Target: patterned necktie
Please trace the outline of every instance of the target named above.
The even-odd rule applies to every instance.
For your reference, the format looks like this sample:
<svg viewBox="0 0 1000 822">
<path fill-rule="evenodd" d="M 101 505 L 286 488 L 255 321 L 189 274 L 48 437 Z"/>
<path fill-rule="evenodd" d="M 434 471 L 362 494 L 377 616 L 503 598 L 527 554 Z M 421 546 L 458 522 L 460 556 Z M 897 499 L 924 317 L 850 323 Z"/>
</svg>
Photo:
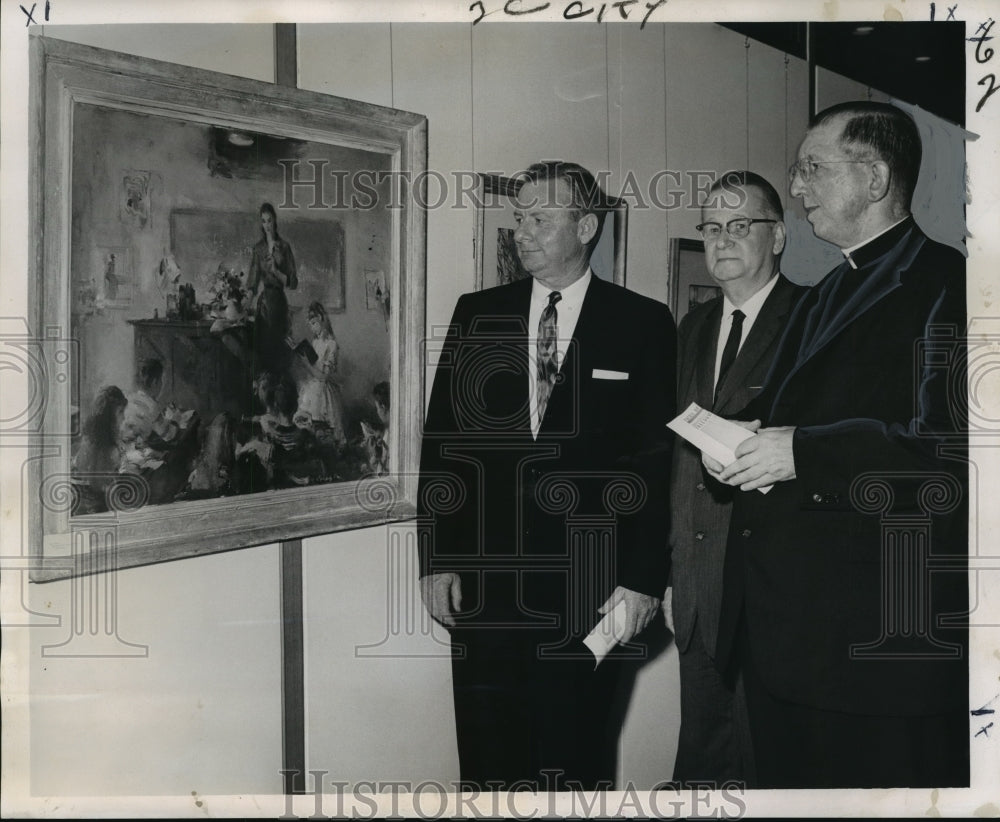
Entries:
<svg viewBox="0 0 1000 822">
<path fill-rule="evenodd" d="M 742 328 L 745 315 L 741 310 L 737 309 L 732 312 L 732 324 L 723 352 L 713 401 L 713 405 L 717 402 L 720 388 L 726 374 L 731 367 L 736 358 L 739 348 L 742 335 Z"/>
<path fill-rule="evenodd" d="M 553 290 L 548 297 L 548 303 L 543 310 L 538 324 L 536 362 L 537 416 L 540 425 L 558 373 L 557 350 L 558 324 L 558 313 L 555 306 L 561 299 L 561 293 Z"/>
</svg>

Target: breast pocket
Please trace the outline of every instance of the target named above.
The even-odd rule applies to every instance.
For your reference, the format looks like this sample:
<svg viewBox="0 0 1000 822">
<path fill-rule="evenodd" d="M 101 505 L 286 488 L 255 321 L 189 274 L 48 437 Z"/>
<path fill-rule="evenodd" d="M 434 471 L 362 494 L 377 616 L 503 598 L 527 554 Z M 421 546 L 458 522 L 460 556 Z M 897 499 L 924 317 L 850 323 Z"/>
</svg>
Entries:
<svg viewBox="0 0 1000 822">
<path fill-rule="evenodd" d="M 608 369 L 596 369 L 585 375 L 581 397 L 581 417 L 587 428 L 594 430 L 611 431 L 628 416 L 628 411 L 633 402 L 634 387 L 627 371 Z"/>
</svg>

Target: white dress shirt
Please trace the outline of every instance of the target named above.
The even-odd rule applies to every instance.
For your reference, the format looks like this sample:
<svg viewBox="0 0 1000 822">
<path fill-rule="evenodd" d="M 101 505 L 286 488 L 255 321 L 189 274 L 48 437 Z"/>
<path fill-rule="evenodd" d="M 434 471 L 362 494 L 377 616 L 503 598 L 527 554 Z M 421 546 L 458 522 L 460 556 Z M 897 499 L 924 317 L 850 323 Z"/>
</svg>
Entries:
<svg viewBox="0 0 1000 822">
<path fill-rule="evenodd" d="M 722 310 L 723 314 L 717 342 L 713 383 L 713 389 L 717 387 L 723 353 L 733 322 L 732 313 L 738 309 L 745 315 L 738 351 L 743 345 L 767 298 L 777 283 L 779 275 L 775 275 L 758 291 L 741 306 L 734 305 L 728 297 L 724 297 Z"/>
<path fill-rule="evenodd" d="M 573 336 L 586 293 L 592 277 L 592 271 L 588 268 L 587 272 L 572 284 L 560 290 L 561 298 L 555 306 L 557 318 L 556 364 L 560 369 Z M 533 436 L 537 438 L 541 421 L 538 417 L 536 389 L 538 324 L 552 290 L 534 279 L 531 294 L 528 321 L 529 394 L 530 416 Z"/>
</svg>

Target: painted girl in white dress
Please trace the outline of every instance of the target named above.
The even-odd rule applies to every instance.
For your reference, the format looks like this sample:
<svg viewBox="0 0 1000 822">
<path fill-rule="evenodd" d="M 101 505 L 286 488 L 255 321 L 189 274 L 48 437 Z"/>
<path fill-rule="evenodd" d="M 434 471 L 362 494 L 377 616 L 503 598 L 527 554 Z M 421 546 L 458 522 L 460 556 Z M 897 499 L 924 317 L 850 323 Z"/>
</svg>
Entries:
<svg viewBox="0 0 1000 822">
<path fill-rule="evenodd" d="M 326 425 L 337 443 L 342 444 L 346 441 L 343 419 L 343 410 L 340 392 L 340 383 L 337 376 L 339 347 L 326 311 L 320 302 L 312 302 L 308 308 L 307 321 L 313 335 L 312 346 L 317 356 L 314 363 L 307 357 L 301 357 L 299 361 L 304 371 L 304 377 L 299 386 L 299 407 L 295 420 L 301 424 L 307 416 L 314 427 Z"/>
</svg>

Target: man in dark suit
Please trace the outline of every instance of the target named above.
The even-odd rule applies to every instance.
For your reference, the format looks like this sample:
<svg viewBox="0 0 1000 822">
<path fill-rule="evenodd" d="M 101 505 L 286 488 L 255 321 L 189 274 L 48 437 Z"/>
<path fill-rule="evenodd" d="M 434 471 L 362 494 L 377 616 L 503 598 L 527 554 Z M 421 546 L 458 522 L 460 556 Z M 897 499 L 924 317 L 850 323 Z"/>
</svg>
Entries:
<svg viewBox="0 0 1000 822">
<path fill-rule="evenodd" d="M 886 103 L 847 103 L 822 111 L 806 134 L 790 172 L 792 194 L 801 198 L 816 235 L 840 246 L 846 260 L 797 304 L 762 393 L 743 417 L 757 433 L 737 447 L 735 462 L 724 468 L 706 456 L 705 464 L 719 480 L 740 488 L 731 517 L 717 663 L 739 663 L 744 676 L 759 788 L 938 787 L 968 785 L 967 489 L 964 340 L 966 318 L 964 260 L 960 253 L 927 239 L 908 212 L 920 164 L 920 136 L 910 116 Z M 767 495 L 755 490 L 773 484 Z"/>
<path fill-rule="evenodd" d="M 533 165 L 519 177 L 514 236 L 521 262 L 532 278 L 461 297 L 438 362 L 424 430 L 418 507 L 422 598 L 433 617 L 450 629 L 461 780 L 492 790 L 526 786 L 552 791 L 574 783 L 592 788 L 613 778 L 615 729 L 608 726 L 621 655 L 637 647 L 619 646 L 595 669 L 595 658 L 582 642 L 604 613 L 618 614 L 618 637 L 626 644 L 654 617 L 667 580 L 667 495 L 670 438 L 665 426 L 675 413 L 675 328 L 667 307 L 593 276 L 588 264 L 606 211 L 605 197 L 590 173 L 573 163 L 549 162 Z"/>
<path fill-rule="evenodd" d="M 785 238 L 782 205 L 778 193 L 766 179 L 750 171 L 732 171 L 721 176 L 709 191 L 698 228 L 704 240 L 706 267 L 723 294 L 689 311 L 678 327 L 678 403 L 681 410 L 693 402 L 722 416 L 737 414 L 759 392 L 792 308 L 805 290 L 778 273 Z M 717 671 L 714 661 L 723 583 L 723 568 L 733 489 L 706 475 L 699 451 L 689 443 L 678 442 L 674 449 L 670 492 L 672 567 L 671 571 L 672 627 L 679 654 L 681 686 L 681 725 L 674 781 L 752 781 L 753 765 L 742 680 L 729 680 Z"/>
</svg>

